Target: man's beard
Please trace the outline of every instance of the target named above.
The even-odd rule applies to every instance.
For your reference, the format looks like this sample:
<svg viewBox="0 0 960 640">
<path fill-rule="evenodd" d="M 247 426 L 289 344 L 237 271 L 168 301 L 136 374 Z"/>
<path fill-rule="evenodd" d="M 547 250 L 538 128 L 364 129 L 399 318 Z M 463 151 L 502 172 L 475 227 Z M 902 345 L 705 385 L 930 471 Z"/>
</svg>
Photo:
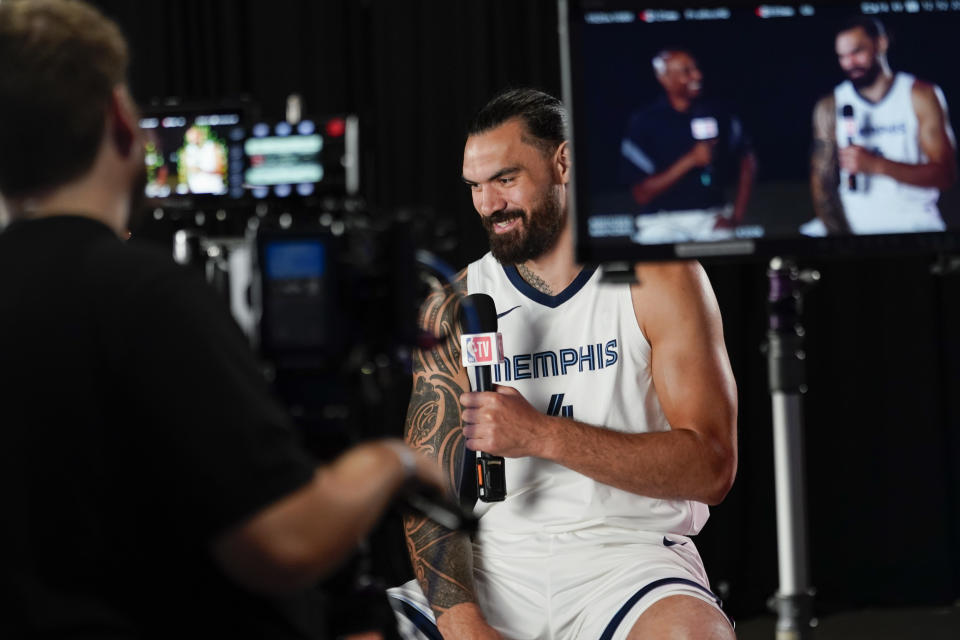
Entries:
<svg viewBox="0 0 960 640">
<path fill-rule="evenodd" d="M 848 70 L 847 74 L 848 77 L 856 89 L 862 89 L 871 86 L 877 79 L 882 71 L 882 68 L 879 61 L 875 59 L 869 68 L 865 69 L 860 68 L 850 70 L 862 70 L 864 71 L 863 75 L 853 78 Z"/>
<path fill-rule="evenodd" d="M 500 211 L 483 218 L 482 222 L 488 233 L 491 253 L 500 263 L 507 265 L 519 264 L 539 257 L 554 247 L 563 227 L 563 216 L 559 202 L 549 194 L 545 194 L 539 203 L 533 207 L 529 213 L 516 209 Z M 499 234 L 494 231 L 494 224 L 514 219 L 521 218 L 521 227 Z"/>
</svg>

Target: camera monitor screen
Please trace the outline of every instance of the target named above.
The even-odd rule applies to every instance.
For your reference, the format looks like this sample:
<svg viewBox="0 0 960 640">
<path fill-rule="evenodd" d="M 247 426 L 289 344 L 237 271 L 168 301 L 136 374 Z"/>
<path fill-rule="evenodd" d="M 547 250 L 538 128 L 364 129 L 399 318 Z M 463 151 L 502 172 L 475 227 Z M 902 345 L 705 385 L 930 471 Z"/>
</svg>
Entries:
<svg viewBox="0 0 960 640">
<path fill-rule="evenodd" d="M 186 108 L 177 110 L 169 109 L 145 114 L 139 122 L 146 139 L 145 157 L 147 173 L 146 195 L 151 198 L 166 200 L 171 199 L 214 196 L 238 199 L 243 197 L 243 147 L 244 131 L 240 112 L 231 110 L 197 110 Z"/>
<path fill-rule="evenodd" d="M 722 5 L 710 3 L 683 8 L 669 2 L 658 6 L 627 0 L 559 0 L 565 99 L 573 118 L 575 210 L 578 258 L 587 262 L 742 256 L 853 254 L 871 251 L 952 251 L 960 245 L 960 190 L 957 185 L 957 152 L 950 107 L 960 108 L 960 75 L 954 71 L 956 34 L 960 32 L 960 1 L 931 0 L 834 4 Z"/>
<path fill-rule="evenodd" d="M 259 260 L 261 265 L 262 281 L 263 313 L 261 320 L 261 345 L 265 351 L 272 354 L 286 351 L 319 349 L 328 345 L 332 329 L 328 317 L 333 304 L 329 287 L 329 264 L 328 247 L 320 236 L 289 236 L 262 234 L 258 242 Z"/>
<path fill-rule="evenodd" d="M 357 117 L 334 117 L 320 121 L 303 120 L 294 125 L 287 122 L 254 124 L 244 144 L 247 165 L 243 183 L 257 199 L 269 198 L 306 197 L 318 194 L 355 194 L 359 188 L 357 153 Z"/>
</svg>

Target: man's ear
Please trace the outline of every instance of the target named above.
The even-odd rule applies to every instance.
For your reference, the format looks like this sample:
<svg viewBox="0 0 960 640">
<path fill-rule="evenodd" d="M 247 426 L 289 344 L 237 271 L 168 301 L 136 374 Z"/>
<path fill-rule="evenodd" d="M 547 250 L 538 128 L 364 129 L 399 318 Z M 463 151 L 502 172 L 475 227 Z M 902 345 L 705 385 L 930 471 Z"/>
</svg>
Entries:
<svg viewBox="0 0 960 640">
<path fill-rule="evenodd" d="M 566 184 L 570 181 L 571 175 L 571 160 L 570 146 L 568 141 L 563 141 L 558 147 L 555 153 L 555 165 L 561 184 Z"/>
<path fill-rule="evenodd" d="M 108 122 L 110 137 L 118 152 L 123 158 L 127 158 L 131 153 L 138 125 L 136 114 L 132 99 L 124 85 L 118 85 L 112 91 L 110 101 Z"/>
</svg>

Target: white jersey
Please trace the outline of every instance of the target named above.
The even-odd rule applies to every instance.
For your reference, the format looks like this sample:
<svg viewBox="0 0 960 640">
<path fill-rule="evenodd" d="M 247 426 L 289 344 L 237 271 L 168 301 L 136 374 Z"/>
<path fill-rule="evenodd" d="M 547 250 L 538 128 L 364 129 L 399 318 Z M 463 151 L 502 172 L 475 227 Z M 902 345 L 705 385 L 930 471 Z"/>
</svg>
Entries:
<svg viewBox="0 0 960 640">
<path fill-rule="evenodd" d="M 912 102 L 912 94 L 915 78 L 910 74 L 898 72 L 887 94 L 877 103 L 870 102 L 859 94 L 848 79 L 834 89 L 837 113 L 836 136 L 838 147 L 843 148 L 853 143 L 895 162 L 920 165 L 928 160 L 919 146 L 917 117 Z M 882 175 L 856 175 L 856 190 L 850 190 L 847 172 L 841 172 L 839 194 L 852 231 L 857 234 L 932 231 L 943 231 L 945 227 L 937 206 L 940 191 L 935 188 L 919 187 L 903 183 Z M 852 106 L 855 125 L 849 132 L 841 112 L 845 105 Z M 934 88 L 945 114 L 946 104 L 941 89 Z M 948 133 L 953 143 L 953 135 L 948 126 Z"/>
<path fill-rule="evenodd" d="M 527 284 L 513 267 L 503 267 L 490 253 L 468 266 L 467 292 L 489 294 L 496 303 L 506 362 L 494 368 L 494 382 L 514 387 L 537 409 L 547 414 L 571 417 L 582 422 L 625 432 L 658 432 L 670 429 L 654 389 L 650 364 L 651 346 L 636 322 L 629 285 L 599 284 L 599 270 L 587 268 L 558 296 L 547 296 Z M 706 504 L 687 500 L 663 500 L 636 495 L 599 482 L 550 461 L 529 457 L 506 459 L 507 500 L 497 503 L 478 502 L 476 510 L 482 519 L 481 537 L 484 530 L 507 533 L 564 532 L 605 525 L 619 528 L 686 535 L 697 534 L 710 515 Z"/>
</svg>

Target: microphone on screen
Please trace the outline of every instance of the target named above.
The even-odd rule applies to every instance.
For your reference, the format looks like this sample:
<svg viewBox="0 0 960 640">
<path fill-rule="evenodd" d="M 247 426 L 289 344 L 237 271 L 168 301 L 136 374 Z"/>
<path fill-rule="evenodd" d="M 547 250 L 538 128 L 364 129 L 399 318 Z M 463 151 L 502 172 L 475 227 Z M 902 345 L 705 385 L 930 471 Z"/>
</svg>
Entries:
<svg viewBox="0 0 960 640">
<path fill-rule="evenodd" d="M 707 142 L 717 140 L 719 136 L 719 124 L 716 118 L 712 116 L 707 115 L 695 117 L 691 119 L 691 134 L 694 140 L 701 142 Z M 713 183 L 714 177 L 714 170 L 713 161 L 701 169 L 700 181 L 703 186 L 708 187 Z"/>
<path fill-rule="evenodd" d="M 854 138 L 857 130 L 853 106 L 849 104 L 842 105 L 841 113 L 843 129 L 847 137 L 847 146 L 854 145 Z M 857 178 L 855 173 L 849 173 L 847 177 L 849 191 L 857 191 Z"/>
</svg>

